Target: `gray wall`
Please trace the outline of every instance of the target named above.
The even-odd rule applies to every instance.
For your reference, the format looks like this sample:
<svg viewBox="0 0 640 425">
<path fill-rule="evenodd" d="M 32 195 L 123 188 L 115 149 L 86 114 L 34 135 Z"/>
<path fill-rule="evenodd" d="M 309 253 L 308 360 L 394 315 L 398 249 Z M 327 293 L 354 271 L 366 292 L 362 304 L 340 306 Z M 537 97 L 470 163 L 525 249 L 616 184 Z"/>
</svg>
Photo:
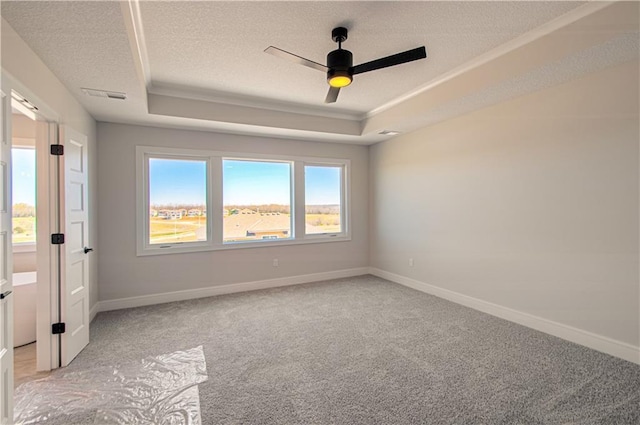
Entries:
<svg viewBox="0 0 640 425">
<path fill-rule="evenodd" d="M 363 267 L 368 265 L 368 147 L 323 143 L 316 143 L 190 131 L 105 123 L 98 123 L 99 152 L 98 181 L 100 219 L 98 233 L 99 287 L 100 301 L 237 283 Z M 342 158 L 351 159 L 352 193 L 352 241 L 321 243 L 276 247 L 267 247 L 136 257 L 136 198 L 135 149 L 137 145 L 173 147 L 256 153 Z M 279 268 L 272 267 L 273 258 L 279 258 Z"/>
<path fill-rule="evenodd" d="M 370 158 L 371 266 L 459 293 L 638 346 L 640 329 L 638 262 L 639 140 L 638 63 L 630 63 L 451 120 L 372 146 Z M 409 268 L 408 259 L 414 257 L 415 265 Z"/>
</svg>

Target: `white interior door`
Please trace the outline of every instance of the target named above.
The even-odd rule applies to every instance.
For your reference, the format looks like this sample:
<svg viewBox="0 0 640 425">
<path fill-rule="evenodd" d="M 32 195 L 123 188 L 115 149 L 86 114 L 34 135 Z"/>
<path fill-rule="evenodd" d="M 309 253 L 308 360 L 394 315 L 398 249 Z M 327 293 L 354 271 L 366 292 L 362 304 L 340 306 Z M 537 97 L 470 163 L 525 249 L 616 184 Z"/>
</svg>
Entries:
<svg viewBox="0 0 640 425">
<path fill-rule="evenodd" d="M 89 224 L 88 207 L 88 172 L 87 137 L 65 126 L 61 126 L 60 140 L 64 146 L 64 154 L 61 158 L 64 164 L 62 168 L 64 185 L 61 189 L 61 197 L 64 201 L 64 228 L 65 240 L 61 254 L 62 278 L 61 287 L 62 301 L 62 317 L 65 324 L 65 331 L 62 335 L 62 366 L 68 365 L 89 342 L 89 275 L 90 247 L 88 239 Z"/>
<path fill-rule="evenodd" d="M 12 280 L 11 217 L 10 174 L 11 136 L 11 93 L 2 79 L 2 88 L 7 90 L 0 90 L 0 130 L 1 134 L 0 149 L 0 424 L 8 424 L 13 422 L 13 311 Z"/>
</svg>

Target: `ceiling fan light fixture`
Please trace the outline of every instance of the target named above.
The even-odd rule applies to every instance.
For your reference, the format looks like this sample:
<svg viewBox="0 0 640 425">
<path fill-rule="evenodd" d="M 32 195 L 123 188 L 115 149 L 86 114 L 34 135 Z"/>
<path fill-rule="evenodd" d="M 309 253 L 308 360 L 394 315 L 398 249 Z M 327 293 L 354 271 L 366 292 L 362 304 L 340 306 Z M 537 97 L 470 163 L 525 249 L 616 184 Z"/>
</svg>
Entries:
<svg viewBox="0 0 640 425">
<path fill-rule="evenodd" d="M 345 87 L 351 84 L 352 80 L 351 76 L 347 73 L 341 74 L 343 73 L 337 73 L 330 78 L 329 77 L 328 82 L 331 87 L 340 88 Z"/>
</svg>

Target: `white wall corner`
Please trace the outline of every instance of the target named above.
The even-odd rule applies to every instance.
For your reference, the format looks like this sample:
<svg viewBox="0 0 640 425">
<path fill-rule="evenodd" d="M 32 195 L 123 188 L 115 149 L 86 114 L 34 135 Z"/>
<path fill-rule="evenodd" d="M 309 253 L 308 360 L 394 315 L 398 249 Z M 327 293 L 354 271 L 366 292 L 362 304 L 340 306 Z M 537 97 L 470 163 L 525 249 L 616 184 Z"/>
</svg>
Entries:
<svg viewBox="0 0 640 425">
<path fill-rule="evenodd" d="M 94 320 L 97 314 L 100 310 L 100 304 L 101 303 L 97 302 L 90 308 L 90 323 Z"/>
<path fill-rule="evenodd" d="M 368 272 L 373 275 L 452 302 L 522 325 L 553 336 L 623 359 L 640 365 L 640 347 L 629 344 L 563 324 L 482 300 L 403 276 L 376 268 L 371 267 Z"/>
<path fill-rule="evenodd" d="M 369 267 L 356 268 L 272 279 L 223 285 L 187 290 L 117 299 L 99 301 L 91 310 L 91 318 L 95 317 L 98 312 L 116 310 L 200 298 L 279 287 L 343 278 L 365 275 L 369 273 Z"/>
</svg>

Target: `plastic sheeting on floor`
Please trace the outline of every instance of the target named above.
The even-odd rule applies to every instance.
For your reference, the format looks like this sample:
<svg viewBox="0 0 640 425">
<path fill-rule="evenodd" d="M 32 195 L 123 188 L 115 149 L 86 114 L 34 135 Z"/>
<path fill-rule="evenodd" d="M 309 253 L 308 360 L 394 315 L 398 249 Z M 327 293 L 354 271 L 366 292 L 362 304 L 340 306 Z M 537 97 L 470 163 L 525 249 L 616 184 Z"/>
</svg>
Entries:
<svg viewBox="0 0 640 425">
<path fill-rule="evenodd" d="M 207 380 L 206 364 L 202 346 L 144 359 L 139 362 L 113 367 L 104 367 L 78 372 L 58 373 L 47 378 L 25 383 L 16 389 L 14 420 L 16 424 L 27 424 L 40 423 L 69 425 L 78 423 L 102 425 L 121 424 L 146 425 L 201 425 L 198 384 Z"/>
</svg>

